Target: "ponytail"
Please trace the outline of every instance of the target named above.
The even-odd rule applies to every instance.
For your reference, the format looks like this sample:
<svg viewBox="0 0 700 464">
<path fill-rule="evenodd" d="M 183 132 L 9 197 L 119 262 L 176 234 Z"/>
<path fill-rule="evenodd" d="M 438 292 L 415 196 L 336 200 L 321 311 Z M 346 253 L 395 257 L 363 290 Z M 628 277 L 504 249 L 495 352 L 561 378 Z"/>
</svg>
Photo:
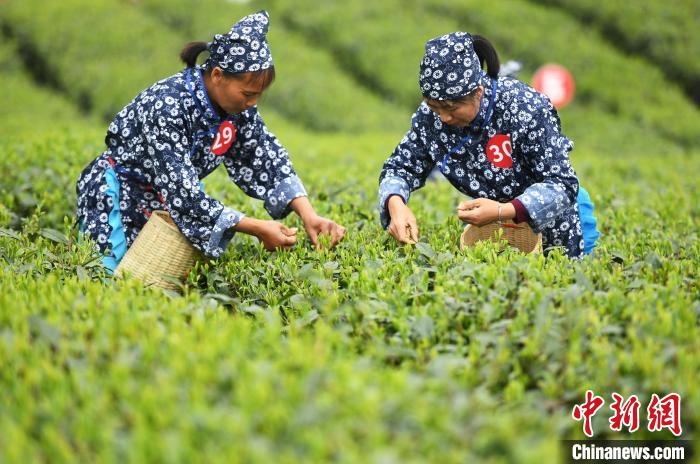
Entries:
<svg viewBox="0 0 700 464">
<path fill-rule="evenodd" d="M 478 35 L 473 35 L 472 37 L 474 50 L 478 57 L 483 70 L 485 62 L 487 69 L 487 74 L 492 78 L 496 79 L 498 76 L 500 65 L 499 59 L 496 51 L 491 43 L 485 37 Z"/>
<path fill-rule="evenodd" d="M 185 45 L 180 53 L 180 59 L 190 68 L 195 67 L 197 59 L 200 53 L 207 50 L 208 46 L 206 42 L 190 42 Z"/>
</svg>

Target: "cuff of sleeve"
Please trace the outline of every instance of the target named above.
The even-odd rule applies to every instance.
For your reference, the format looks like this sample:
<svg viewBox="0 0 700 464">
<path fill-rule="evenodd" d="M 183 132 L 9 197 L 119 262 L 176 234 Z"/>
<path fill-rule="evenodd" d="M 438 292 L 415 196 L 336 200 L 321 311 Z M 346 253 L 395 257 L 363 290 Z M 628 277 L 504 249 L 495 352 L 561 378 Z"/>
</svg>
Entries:
<svg viewBox="0 0 700 464">
<path fill-rule="evenodd" d="M 385 230 L 388 226 L 391 219 L 386 204 L 388 199 L 393 195 L 398 195 L 403 199 L 404 203 L 408 202 L 410 196 L 411 190 L 408 184 L 404 179 L 397 177 L 387 177 L 381 181 L 379 188 L 379 209 L 381 225 Z"/>
<path fill-rule="evenodd" d="M 520 195 L 517 198 L 525 208 L 529 218 L 527 222 L 532 228 L 534 232 L 538 233 L 566 209 L 571 205 L 566 188 L 563 184 L 549 182 L 535 183 L 529 187 Z"/>
<path fill-rule="evenodd" d="M 307 192 L 298 176 L 294 175 L 284 179 L 273 189 L 268 192 L 265 202 L 265 208 L 273 219 L 280 219 L 286 217 L 291 211 L 290 202 L 298 197 L 307 196 Z"/>
<path fill-rule="evenodd" d="M 529 215 L 525 207 L 520 200 L 516 198 L 510 202 L 514 207 L 516 215 L 515 214 L 514 223 L 520 223 L 525 222 L 529 220 Z"/>
<path fill-rule="evenodd" d="M 212 230 L 210 239 L 207 248 L 211 256 L 218 257 L 224 252 L 228 244 L 236 233 L 233 227 L 235 227 L 245 215 L 242 213 L 226 207 L 225 206 Z"/>
</svg>

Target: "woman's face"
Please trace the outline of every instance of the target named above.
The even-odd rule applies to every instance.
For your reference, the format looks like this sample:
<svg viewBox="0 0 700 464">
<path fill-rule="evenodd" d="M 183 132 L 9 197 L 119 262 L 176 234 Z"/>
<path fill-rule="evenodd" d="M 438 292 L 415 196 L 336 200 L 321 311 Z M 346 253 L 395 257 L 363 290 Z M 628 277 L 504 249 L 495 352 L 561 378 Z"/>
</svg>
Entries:
<svg viewBox="0 0 700 464">
<path fill-rule="evenodd" d="M 208 93 L 213 103 L 224 111 L 229 114 L 236 114 L 244 111 L 257 104 L 257 100 L 264 90 L 262 82 L 256 82 L 252 80 L 250 74 L 244 74 L 240 79 L 226 76 L 220 68 L 215 67 L 205 81 Z"/>
<path fill-rule="evenodd" d="M 443 123 L 452 126 L 462 128 L 467 127 L 476 117 L 480 108 L 480 104 L 483 93 L 483 87 L 479 86 L 473 93 L 462 100 L 454 101 L 443 101 L 428 99 L 425 100 L 430 109 L 438 115 Z"/>
</svg>

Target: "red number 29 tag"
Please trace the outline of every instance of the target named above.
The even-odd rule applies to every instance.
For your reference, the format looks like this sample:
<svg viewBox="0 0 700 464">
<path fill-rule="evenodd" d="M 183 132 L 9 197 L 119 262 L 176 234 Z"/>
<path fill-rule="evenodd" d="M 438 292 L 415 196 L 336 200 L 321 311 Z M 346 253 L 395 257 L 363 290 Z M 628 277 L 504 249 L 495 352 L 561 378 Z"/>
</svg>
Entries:
<svg viewBox="0 0 700 464">
<path fill-rule="evenodd" d="M 224 121 L 219 127 L 216 137 L 211 147 L 211 152 L 220 157 L 228 150 L 235 139 L 236 133 L 236 129 L 230 121 Z"/>
<path fill-rule="evenodd" d="M 486 154 L 490 162 L 495 166 L 499 168 L 510 168 L 512 165 L 512 144 L 509 136 L 502 134 L 495 134 L 488 142 L 486 148 Z"/>
</svg>

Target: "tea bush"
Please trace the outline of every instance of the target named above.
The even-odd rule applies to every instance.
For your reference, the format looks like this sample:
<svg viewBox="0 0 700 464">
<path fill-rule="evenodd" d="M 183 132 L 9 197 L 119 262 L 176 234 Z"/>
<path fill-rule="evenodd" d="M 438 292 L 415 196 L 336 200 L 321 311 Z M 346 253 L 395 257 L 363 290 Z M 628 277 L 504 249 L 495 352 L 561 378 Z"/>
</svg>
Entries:
<svg viewBox="0 0 700 464">
<path fill-rule="evenodd" d="M 411 200 L 424 236 L 417 247 L 398 247 L 378 226 L 375 208 L 376 175 L 383 155 L 396 141 L 386 136 L 320 135 L 312 138 L 296 130 L 279 133 L 295 156 L 294 161 L 319 211 L 347 225 L 348 237 L 335 251 L 314 252 L 303 237 L 294 251 L 269 254 L 251 238 L 238 236 L 222 259 L 202 264 L 190 275 L 183 297 L 145 288 L 138 281 L 110 282 L 87 244 L 77 243 L 71 227 L 73 176 L 47 176 L 32 194 L 43 199 L 42 211 L 17 211 L 4 183 L 0 227 L 0 361 L 2 460 L 128 460 L 351 461 L 464 462 L 553 461 L 559 453 L 557 437 L 580 437 L 580 425 L 570 420 L 570 408 L 587 390 L 639 395 L 675 391 L 683 395 L 683 429 L 692 434 L 700 407 L 697 385 L 700 296 L 697 277 L 700 247 L 697 237 L 700 198 L 694 180 L 686 174 L 700 168 L 697 156 L 644 157 L 633 161 L 577 152 L 574 162 L 597 204 L 602 240 L 595 256 L 577 264 L 559 256 L 524 257 L 488 244 L 462 253 L 456 244 L 461 228 L 451 212 L 461 197 L 444 182 L 431 183 Z M 94 154 L 96 132 L 72 134 L 59 144 L 33 141 L 3 150 L 2 170 L 25 172 L 30 166 L 73 173 Z M 252 214 L 262 215 L 262 207 L 231 187 L 222 171 L 205 180 L 208 192 Z M 598 434 L 611 436 L 602 413 L 593 424 Z M 638 431 L 634 438 L 664 436 Z M 45 192 L 69 192 L 65 199 Z M 16 153 L 34 152 L 33 160 Z"/>
</svg>

